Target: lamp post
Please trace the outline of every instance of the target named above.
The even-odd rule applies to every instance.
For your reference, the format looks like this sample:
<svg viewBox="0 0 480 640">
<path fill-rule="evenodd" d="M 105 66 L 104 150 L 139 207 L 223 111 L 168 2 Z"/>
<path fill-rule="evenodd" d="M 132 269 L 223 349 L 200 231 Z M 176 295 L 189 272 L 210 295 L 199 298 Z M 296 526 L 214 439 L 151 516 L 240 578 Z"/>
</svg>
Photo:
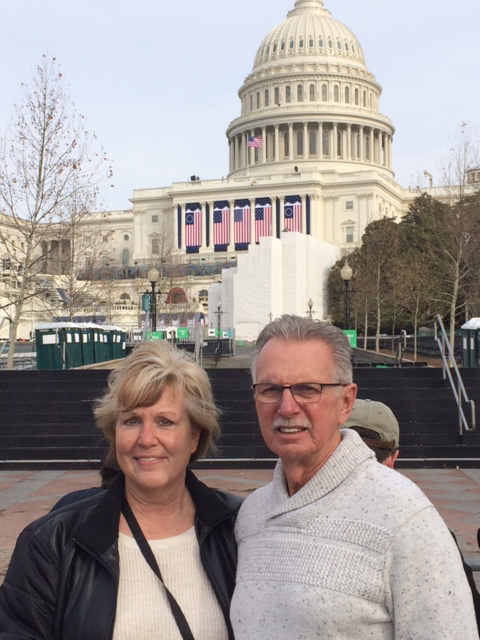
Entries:
<svg viewBox="0 0 480 640">
<path fill-rule="evenodd" d="M 222 305 L 220 300 L 217 305 L 217 309 L 216 313 L 217 317 L 217 330 L 218 338 L 222 337 L 221 336 L 221 316 L 222 316 L 224 312 L 220 309 Z"/>
<path fill-rule="evenodd" d="M 147 274 L 147 278 L 149 281 L 151 286 L 151 290 L 152 291 L 148 292 L 150 296 L 151 318 L 152 333 L 156 331 L 156 319 L 157 314 L 156 303 L 156 298 L 157 294 L 156 287 L 158 281 L 160 277 L 160 271 L 155 267 L 153 267 L 148 270 Z"/>
<path fill-rule="evenodd" d="M 350 329 L 350 301 L 349 297 L 351 292 L 349 288 L 351 279 L 353 275 L 353 271 L 349 264 L 347 259 L 344 265 L 341 270 L 340 274 L 345 287 L 344 298 L 344 330 Z"/>
<path fill-rule="evenodd" d="M 313 300 L 310 298 L 308 301 L 307 306 L 308 304 L 308 309 L 307 314 L 310 320 L 314 319 L 313 318 L 313 314 L 315 313 L 315 311 L 313 308 L 313 304 L 314 306 Z"/>
</svg>

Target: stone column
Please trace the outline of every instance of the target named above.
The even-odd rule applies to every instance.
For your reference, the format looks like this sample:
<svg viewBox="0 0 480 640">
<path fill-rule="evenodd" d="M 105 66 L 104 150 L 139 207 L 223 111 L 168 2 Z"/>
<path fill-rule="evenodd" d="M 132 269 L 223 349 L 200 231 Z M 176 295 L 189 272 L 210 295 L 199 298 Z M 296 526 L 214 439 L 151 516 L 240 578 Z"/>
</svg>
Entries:
<svg viewBox="0 0 480 640">
<path fill-rule="evenodd" d="M 289 123 L 288 127 L 289 145 L 289 152 L 288 159 L 291 160 L 293 159 L 293 124 Z"/>
<path fill-rule="evenodd" d="M 276 123 L 275 127 L 274 134 L 275 156 L 275 162 L 279 162 L 279 126 Z"/>
<path fill-rule="evenodd" d="M 267 147 L 266 132 L 266 128 L 264 125 L 262 128 L 262 138 L 263 142 L 262 151 L 262 163 L 266 163 L 267 157 L 266 152 L 267 154 Z"/>
<path fill-rule="evenodd" d="M 333 124 L 333 130 L 332 135 L 333 139 L 332 144 L 332 154 L 331 156 L 333 160 L 337 160 L 338 158 L 338 149 L 337 145 L 338 139 L 337 132 L 338 134 L 338 125 L 335 121 Z"/>
<path fill-rule="evenodd" d="M 351 124 L 347 124 L 347 160 L 350 161 L 352 160 L 352 128 Z"/>
<path fill-rule="evenodd" d="M 251 211 L 250 218 L 250 244 L 253 245 L 255 244 L 255 199 L 251 197 L 250 202 Z M 273 213 L 272 211 L 272 215 L 273 217 Z"/>
<path fill-rule="evenodd" d="M 319 123 L 318 124 L 318 133 L 319 141 L 318 158 L 321 159 L 323 158 L 323 123 L 321 122 Z"/>
<path fill-rule="evenodd" d="M 206 248 L 206 231 L 207 227 L 206 218 L 206 203 L 201 201 L 201 214 L 202 218 L 201 225 L 202 234 L 200 250 L 203 252 Z M 212 218 L 213 213 L 213 209 L 211 209 L 211 215 L 208 217 Z M 210 241 L 213 239 L 210 237 Z"/>
<path fill-rule="evenodd" d="M 372 126 L 370 129 L 369 154 L 370 156 L 370 163 L 374 163 L 374 131 Z"/>
<path fill-rule="evenodd" d="M 302 195 L 301 197 L 302 205 L 302 232 L 305 236 L 307 234 L 306 213 L 306 195 Z"/>
<path fill-rule="evenodd" d="M 360 156 L 360 161 L 363 162 L 365 161 L 364 148 L 364 125 L 360 126 L 359 135 Z"/>
<path fill-rule="evenodd" d="M 309 150 L 308 129 L 308 124 L 306 121 L 303 126 L 303 158 L 308 160 L 309 156 Z"/>
</svg>

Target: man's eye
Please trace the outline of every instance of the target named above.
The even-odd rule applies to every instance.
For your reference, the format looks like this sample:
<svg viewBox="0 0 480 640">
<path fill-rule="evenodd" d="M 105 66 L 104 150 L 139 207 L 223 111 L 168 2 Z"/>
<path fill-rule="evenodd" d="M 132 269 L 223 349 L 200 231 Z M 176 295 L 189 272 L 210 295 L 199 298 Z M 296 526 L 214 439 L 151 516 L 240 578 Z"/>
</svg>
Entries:
<svg viewBox="0 0 480 640">
<path fill-rule="evenodd" d="M 294 391 L 295 393 L 306 397 L 311 396 L 317 395 L 319 392 L 318 388 L 315 387 L 307 384 L 299 384 L 294 386 Z"/>
<path fill-rule="evenodd" d="M 260 390 L 261 395 L 266 395 L 266 396 L 278 394 L 280 387 L 276 385 L 271 385 Z"/>
</svg>

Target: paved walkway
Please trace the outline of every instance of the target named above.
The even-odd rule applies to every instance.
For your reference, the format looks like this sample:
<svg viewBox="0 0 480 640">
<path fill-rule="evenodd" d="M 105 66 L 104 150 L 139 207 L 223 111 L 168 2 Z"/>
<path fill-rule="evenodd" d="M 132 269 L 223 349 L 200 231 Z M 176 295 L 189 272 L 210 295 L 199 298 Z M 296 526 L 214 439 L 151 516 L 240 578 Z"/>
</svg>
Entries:
<svg viewBox="0 0 480 640">
<path fill-rule="evenodd" d="M 17 536 L 28 523 L 48 512 L 55 502 L 66 493 L 78 489 L 99 485 L 99 474 L 94 471 L 0 471 L 0 583 L 4 576 Z M 420 486 L 435 505 L 451 530 L 455 532 L 461 550 L 467 560 L 473 560 L 480 564 L 480 551 L 477 544 L 477 531 L 480 526 L 480 470 L 474 469 L 416 469 L 400 471 Z M 196 471 L 197 475 L 209 485 L 245 496 L 257 488 L 270 481 L 272 470 L 250 470 L 206 470 Z M 477 582 L 480 583 L 480 572 L 476 572 Z"/>
</svg>

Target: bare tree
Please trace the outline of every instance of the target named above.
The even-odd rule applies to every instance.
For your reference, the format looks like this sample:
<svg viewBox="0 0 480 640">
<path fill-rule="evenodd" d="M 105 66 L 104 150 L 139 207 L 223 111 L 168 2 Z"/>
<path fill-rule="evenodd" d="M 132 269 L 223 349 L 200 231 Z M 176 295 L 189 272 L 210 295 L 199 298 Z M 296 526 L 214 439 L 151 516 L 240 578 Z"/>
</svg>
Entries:
<svg viewBox="0 0 480 640">
<path fill-rule="evenodd" d="M 1 232 L 0 236 L 9 260 L 21 275 L 19 286 L 10 302 L 9 356 L 7 366 L 13 367 L 14 344 L 24 304 L 29 296 L 35 295 L 35 283 L 47 260 L 68 237 L 72 210 L 77 212 L 80 206 L 91 211 L 101 185 L 111 174 L 105 155 L 96 145 L 96 136 L 86 131 L 83 117 L 76 112 L 75 107 L 64 88 L 64 82 L 56 59 L 43 56 L 42 62 L 36 68 L 30 83 L 22 85 L 24 90 L 24 100 L 14 107 L 13 122 L 0 143 L 0 212 L 9 218 L 12 234 Z M 64 233 L 55 243 L 49 242 L 53 224 Z"/>
</svg>

